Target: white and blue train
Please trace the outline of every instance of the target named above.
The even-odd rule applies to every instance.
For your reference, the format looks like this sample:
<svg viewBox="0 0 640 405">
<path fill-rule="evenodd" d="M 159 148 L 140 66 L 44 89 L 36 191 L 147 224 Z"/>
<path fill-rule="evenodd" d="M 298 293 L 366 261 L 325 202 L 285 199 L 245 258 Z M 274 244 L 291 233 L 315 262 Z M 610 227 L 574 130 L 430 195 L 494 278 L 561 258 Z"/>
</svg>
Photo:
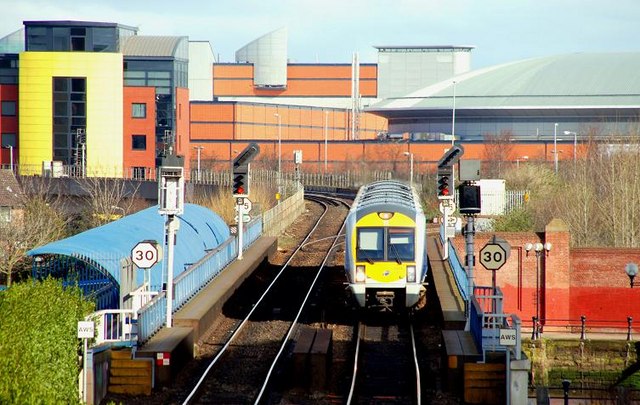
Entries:
<svg viewBox="0 0 640 405">
<path fill-rule="evenodd" d="M 426 223 L 419 196 L 413 188 L 403 182 L 390 180 L 375 182 L 361 187 L 355 198 L 346 220 L 345 268 L 350 290 L 360 307 L 390 311 L 405 308 L 420 308 L 426 303 L 426 278 L 428 266 L 426 246 Z"/>
</svg>

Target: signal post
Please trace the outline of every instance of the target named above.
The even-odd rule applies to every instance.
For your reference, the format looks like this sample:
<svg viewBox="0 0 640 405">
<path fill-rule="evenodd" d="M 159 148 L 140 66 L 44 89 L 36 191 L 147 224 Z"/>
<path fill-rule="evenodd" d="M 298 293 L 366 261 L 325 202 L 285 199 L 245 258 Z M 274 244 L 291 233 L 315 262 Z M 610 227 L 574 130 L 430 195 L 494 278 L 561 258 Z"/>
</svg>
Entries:
<svg viewBox="0 0 640 405">
<path fill-rule="evenodd" d="M 250 163 L 259 153 L 259 146 L 255 143 L 251 143 L 232 161 L 232 180 L 233 178 L 232 192 L 233 196 L 236 201 L 235 205 L 237 214 L 236 218 L 238 241 L 238 254 L 237 259 L 242 261 L 243 255 L 243 241 L 244 225 L 245 219 L 249 211 L 244 208 L 248 206 L 250 210 L 251 202 L 249 199 L 250 173 Z"/>
</svg>

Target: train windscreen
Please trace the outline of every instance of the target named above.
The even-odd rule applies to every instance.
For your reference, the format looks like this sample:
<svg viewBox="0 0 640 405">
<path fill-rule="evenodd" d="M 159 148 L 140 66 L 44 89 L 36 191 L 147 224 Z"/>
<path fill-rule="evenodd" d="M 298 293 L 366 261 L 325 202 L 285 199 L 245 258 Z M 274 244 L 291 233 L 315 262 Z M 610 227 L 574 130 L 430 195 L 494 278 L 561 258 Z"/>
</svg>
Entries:
<svg viewBox="0 0 640 405">
<path fill-rule="evenodd" d="M 387 245 L 388 260 L 395 260 L 400 262 L 405 261 L 413 261 L 415 257 L 414 229 L 410 228 L 389 228 L 388 231 L 388 247 Z"/>
<path fill-rule="evenodd" d="M 384 259 L 384 228 L 358 228 L 357 240 L 356 259 L 358 261 L 378 261 Z"/>
</svg>

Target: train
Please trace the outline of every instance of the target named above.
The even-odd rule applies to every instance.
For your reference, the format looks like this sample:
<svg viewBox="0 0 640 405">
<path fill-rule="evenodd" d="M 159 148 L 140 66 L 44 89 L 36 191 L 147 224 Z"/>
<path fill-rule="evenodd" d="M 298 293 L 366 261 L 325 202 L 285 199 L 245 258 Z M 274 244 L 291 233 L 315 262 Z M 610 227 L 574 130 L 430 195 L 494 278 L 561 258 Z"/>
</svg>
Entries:
<svg viewBox="0 0 640 405">
<path fill-rule="evenodd" d="M 393 180 L 384 180 L 371 183 L 360 188 L 346 217 L 344 269 L 348 280 L 348 289 L 360 308 L 392 312 L 402 309 L 419 309 L 426 304 L 426 280 L 428 269 L 426 242 L 426 220 L 418 194 L 414 188 L 404 182 Z"/>
</svg>

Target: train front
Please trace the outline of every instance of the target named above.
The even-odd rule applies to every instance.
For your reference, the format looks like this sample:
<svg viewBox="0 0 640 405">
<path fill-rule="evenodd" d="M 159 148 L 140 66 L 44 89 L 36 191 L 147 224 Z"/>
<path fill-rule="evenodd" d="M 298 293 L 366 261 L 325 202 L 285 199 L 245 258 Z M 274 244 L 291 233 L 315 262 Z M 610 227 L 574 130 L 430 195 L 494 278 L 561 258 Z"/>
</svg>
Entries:
<svg viewBox="0 0 640 405">
<path fill-rule="evenodd" d="M 392 198 L 357 198 L 347 220 L 347 237 L 345 257 L 345 265 L 349 279 L 349 286 L 359 306 L 382 311 L 390 311 L 418 306 L 424 304 L 426 268 L 425 231 L 425 220 L 421 208 L 416 205 L 416 197 L 409 188 L 410 194 L 405 196 L 405 201 L 399 196 Z"/>
</svg>

